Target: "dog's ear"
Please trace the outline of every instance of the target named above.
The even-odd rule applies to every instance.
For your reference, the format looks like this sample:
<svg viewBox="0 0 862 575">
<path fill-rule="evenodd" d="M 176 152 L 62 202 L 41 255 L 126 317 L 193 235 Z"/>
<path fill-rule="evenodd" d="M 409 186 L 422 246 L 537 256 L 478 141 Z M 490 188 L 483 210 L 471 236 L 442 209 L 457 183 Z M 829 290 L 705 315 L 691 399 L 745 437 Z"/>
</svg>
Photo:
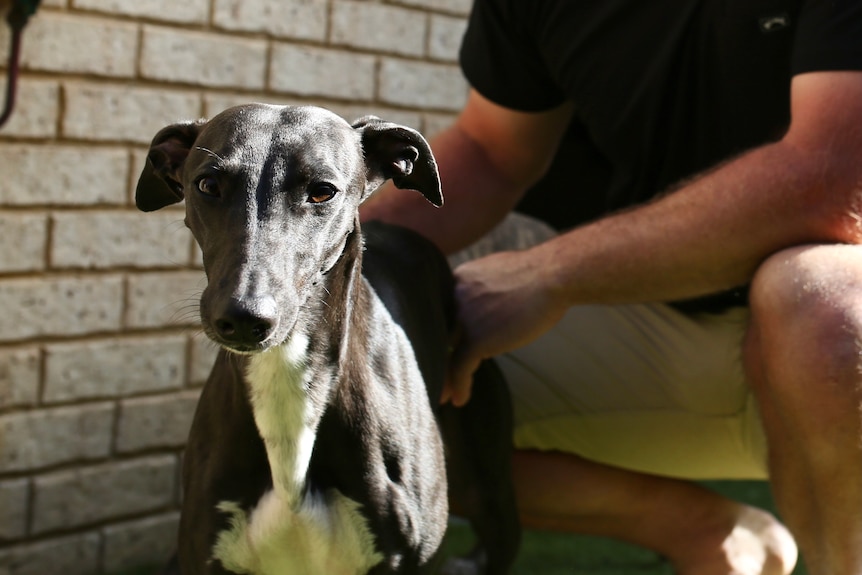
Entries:
<svg viewBox="0 0 862 575">
<path fill-rule="evenodd" d="M 412 189 L 418 191 L 435 206 L 442 206 L 443 200 L 439 175 L 436 162 L 425 138 L 418 132 L 405 126 L 387 122 L 373 116 L 367 116 L 353 122 L 353 127 L 361 133 L 363 150 L 368 171 L 369 192 L 388 179 L 392 179 L 395 186 L 401 189 Z"/>
<path fill-rule="evenodd" d="M 156 210 L 183 200 L 184 194 L 180 176 L 183 164 L 205 121 L 201 120 L 169 125 L 158 132 L 152 141 L 145 165 L 136 185 L 135 202 L 138 209 L 147 212 Z"/>
</svg>

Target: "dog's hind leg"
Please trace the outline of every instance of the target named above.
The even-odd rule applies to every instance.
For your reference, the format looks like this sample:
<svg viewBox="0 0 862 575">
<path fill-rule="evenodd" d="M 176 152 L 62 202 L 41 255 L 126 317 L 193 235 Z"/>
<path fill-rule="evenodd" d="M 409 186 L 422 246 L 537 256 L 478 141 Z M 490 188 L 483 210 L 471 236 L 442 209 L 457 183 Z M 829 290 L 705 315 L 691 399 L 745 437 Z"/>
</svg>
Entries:
<svg viewBox="0 0 862 575">
<path fill-rule="evenodd" d="M 474 376 L 471 400 L 462 408 L 445 407 L 441 414 L 442 427 L 447 448 L 447 465 L 449 469 L 449 495 L 454 511 L 468 519 L 477 537 L 477 546 L 460 568 L 456 567 L 457 561 L 442 572 L 451 574 L 472 572 L 488 575 L 504 575 L 509 573 L 519 548 L 521 532 L 511 475 L 512 441 L 512 411 L 510 398 L 502 373 L 493 361 L 484 361 Z"/>
</svg>

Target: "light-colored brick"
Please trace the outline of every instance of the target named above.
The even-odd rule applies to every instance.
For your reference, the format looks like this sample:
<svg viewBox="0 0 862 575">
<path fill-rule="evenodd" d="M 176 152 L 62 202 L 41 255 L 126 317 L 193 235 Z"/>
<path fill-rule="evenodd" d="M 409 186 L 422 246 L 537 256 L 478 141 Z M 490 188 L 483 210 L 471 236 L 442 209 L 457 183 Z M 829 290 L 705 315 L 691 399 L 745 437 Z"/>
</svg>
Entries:
<svg viewBox="0 0 862 575">
<path fill-rule="evenodd" d="M 32 470 L 71 461 L 90 460 L 106 457 L 110 450 L 114 412 L 114 405 L 102 403 L 25 412 L 8 413 L 0 416 L 0 472 Z"/>
<path fill-rule="evenodd" d="M 265 0 L 214 0 L 213 19 L 215 25 L 227 30 L 251 32 L 264 32 L 279 38 L 287 38 L 323 41 L 326 35 L 327 13 L 327 0 L 283 0 L 279 1 Z"/>
<path fill-rule="evenodd" d="M 374 104 L 352 105 L 338 105 L 326 106 L 350 123 L 364 116 L 371 115 L 376 116 L 386 121 L 400 124 L 417 129 L 421 123 L 421 114 L 410 110 L 389 108 Z"/>
<path fill-rule="evenodd" d="M 297 105 L 308 104 L 299 99 L 281 95 L 275 96 L 271 94 L 252 96 L 244 94 L 229 94 L 223 93 L 211 92 L 204 95 L 204 106 L 205 112 L 204 117 L 211 118 L 217 114 L 231 107 L 254 102 L 259 102 L 277 105 Z"/>
<path fill-rule="evenodd" d="M 0 173 L 4 174 L 0 181 L 0 204 L 20 206 L 39 205 L 81 205 L 126 203 L 129 158 L 121 149 L 96 149 L 48 144 L 48 145 L 1 144 L 0 149 Z"/>
<path fill-rule="evenodd" d="M 453 124 L 456 118 L 456 114 L 446 113 L 429 113 L 424 115 L 421 131 L 426 138 L 430 138 L 436 135 Z"/>
<path fill-rule="evenodd" d="M 151 448 L 166 448 L 181 447 L 187 439 L 199 394 L 199 389 L 174 394 L 125 400 L 121 403 L 116 442 L 116 450 L 121 453 L 133 452 Z"/>
<path fill-rule="evenodd" d="M 34 70 L 68 73 L 83 73 L 113 77 L 132 77 L 135 72 L 135 62 L 138 38 L 138 26 L 134 24 L 53 12 L 41 11 L 28 24 L 22 51 L 22 67 Z"/>
<path fill-rule="evenodd" d="M 0 212 L 0 272 L 29 271 L 36 271 L 45 268 L 45 253 L 47 241 L 47 216 L 43 214 L 36 214 L 12 212 Z"/>
<path fill-rule="evenodd" d="M 201 385 L 205 383 L 211 371 L 220 347 L 202 333 L 192 337 L 192 343 L 191 362 L 189 379 L 192 385 Z"/>
<path fill-rule="evenodd" d="M 436 15 L 431 17 L 431 21 L 429 39 L 429 54 L 432 58 L 454 62 L 458 60 L 459 51 L 467 23 L 464 18 Z"/>
<path fill-rule="evenodd" d="M 51 256 L 52 268 L 84 268 L 99 269 L 119 266 L 148 267 L 171 267 L 188 265 L 190 256 L 191 236 L 183 223 L 182 213 L 174 211 L 144 214 L 136 211 L 112 211 L 108 212 L 78 212 L 58 213 L 53 216 L 53 232 Z"/>
<path fill-rule="evenodd" d="M 165 564 L 175 549 L 179 522 L 179 514 L 175 512 L 109 526 L 103 529 L 104 543 L 104 557 L 103 564 L 106 572 L 113 573 L 149 565 L 160 566 Z"/>
<path fill-rule="evenodd" d="M 40 336 L 80 335 L 94 332 L 119 329 L 121 321 L 123 292 L 121 278 L 113 276 L 92 278 L 56 277 L 50 276 L 41 278 L 0 279 L 0 300 L 4 305 L 4 313 L 0 315 L 0 341 L 22 340 Z"/>
<path fill-rule="evenodd" d="M 122 396 L 181 388 L 184 376 L 186 340 L 181 336 L 150 338 L 129 338 L 90 342 L 77 342 L 49 345 L 45 352 L 46 356 L 44 402 L 54 402 Z"/>
<path fill-rule="evenodd" d="M 425 50 L 425 40 L 428 24 L 427 15 L 418 11 L 361 1 L 349 2 L 334 2 L 332 10 L 332 29 L 330 41 L 334 44 L 363 49 L 395 53 L 412 56 L 421 56 Z"/>
<path fill-rule="evenodd" d="M 153 137 L 164 126 L 181 120 L 196 119 L 201 115 L 200 97 L 198 93 L 139 87 L 133 84 L 122 86 L 79 83 L 67 83 L 64 88 L 66 112 L 63 119 L 62 130 L 64 135 L 73 138 L 100 141 L 128 141 L 149 145 Z"/>
<path fill-rule="evenodd" d="M 176 534 L 177 465 L 169 458 L 159 502 L 129 505 L 122 500 L 148 490 L 128 478 L 138 471 L 114 472 L 111 466 L 133 456 L 147 457 L 180 450 L 199 388 L 209 373 L 219 348 L 199 331 L 196 307 L 203 280 L 200 253 L 191 240 L 167 242 L 185 233 L 181 203 L 149 216 L 132 210 L 133 191 L 153 135 L 168 123 L 212 115 L 234 104 L 257 101 L 285 104 L 310 103 L 327 106 L 350 121 L 368 114 L 433 133 L 458 112 L 463 94 L 448 95 L 447 76 L 429 63 L 457 68 L 455 62 L 469 0 L 193 0 L 45 0 L 24 34 L 24 61 L 15 113 L 0 134 L 0 302 L 0 488 L 0 575 L 87 575 L 137 567 L 141 563 L 161 563 Z M 0 25 L 0 58 L 8 40 L 7 26 Z M 177 368 L 167 376 L 156 371 L 165 365 Z M 37 533 L 24 533 L 35 518 Z M 36 497 L 39 511 L 27 508 Z M 466 87 L 458 72 L 454 84 Z M 144 365 L 159 357 L 159 367 Z"/>
<path fill-rule="evenodd" d="M 12 407 L 28 406 L 35 404 L 38 396 L 40 376 L 40 353 L 36 347 L 14 350 L 0 350 L 0 411 Z"/>
<path fill-rule="evenodd" d="M 374 82 L 375 60 L 374 56 L 348 53 L 341 51 L 284 44 L 273 45 L 270 72 L 270 87 L 277 92 L 308 96 L 323 96 L 351 100 L 370 100 L 374 95 Z"/>
<path fill-rule="evenodd" d="M 167 325 L 200 325 L 200 320 L 198 306 L 201 293 L 206 285 L 206 279 L 202 271 L 179 271 L 142 274 L 135 274 L 129 278 L 128 306 L 126 311 L 125 324 L 130 327 L 155 327 Z"/>
<path fill-rule="evenodd" d="M 172 455 L 150 457 L 58 472 L 39 476 L 34 481 L 33 522 L 32 533 L 40 534 L 62 529 L 78 527 L 113 518 L 119 518 L 142 512 L 162 510 L 171 504 L 173 498 L 177 458 Z"/>
<path fill-rule="evenodd" d="M 88 10 L 137 18 L 143 18 L 159 20 L 182 24 L 202 24 L 207 21 L 209 0 L 186 0 L 179 2 L 172 0 L 71 0 L 72 8 Z"/>
<path fill-rule="evenodd" d="M 27 511 L 29 487 L 26 478 L 7 481 L 0 481 L 0 541 L 11 539 L 17 539 L 25 536 L 27 527 Z"/>
<path fill-rule="evenodd" d="M 413 127 L 420 126 L 422 115 L 418 112 L 397 108 L 387 107 L 372 103 L 354 104 L 344 103 L 314 102 L 313 104 L 330 110 L 350 122 L 367 115 L 374 115 L 389 121 Z M 309 105 L 309 102 L 297 98 L 283 97 L 268 97 L 264 99 L 257 99 L 242 95 L 208 94 L 204 96 L 205 101 L 206 117 L 210 117 L 230 107 L 256 101 L 263 101 L 267 103 L 279 105 Z"/>
<path fill-rule="evenodd" d="M 396 3 L 425 9 L 429 11 L 440 11 L 463 15 L 469 14 L 473 0 L 397 0 Z"/>
<path fill-rule="evenodd" d="M 404 60 L 384 59 L 380 72 L 380 98 L 384 103 L 415 107 L 445 110 L 459 110 L 465 101 L 467 89 L 466 84 L 458 67 L 450 64 L 434 64 Z"/>
<path fill-rule="evenodd" d="M 149 79 L 213 87 L 228 87 L 252 89 L 262 88 L 265 80 L 267 46 L 264 40 L 240 39 L 224 34 L 220 35 L 176 30 L 146 26 L 144 32 L 140 69 L 143 76 Z"/>
<path fill-rule="evenodd" d="M 92 575 L 98 572 L 100 549 L 100 537 L 98 533 L 84 533 L 0 550 L 0 575 Z"/>
<path fill-rule="evenodd" d="M 22 76 L 19 80 L 13 113 L 8 122 L 2 128 L 0 135 L 7 137 L 51 137 L 56 135 L 59 115 L 59 84 L 55 81 L 37 80 Z M 5 83 L 0 84 L 5 94 Z"/>
</svg>

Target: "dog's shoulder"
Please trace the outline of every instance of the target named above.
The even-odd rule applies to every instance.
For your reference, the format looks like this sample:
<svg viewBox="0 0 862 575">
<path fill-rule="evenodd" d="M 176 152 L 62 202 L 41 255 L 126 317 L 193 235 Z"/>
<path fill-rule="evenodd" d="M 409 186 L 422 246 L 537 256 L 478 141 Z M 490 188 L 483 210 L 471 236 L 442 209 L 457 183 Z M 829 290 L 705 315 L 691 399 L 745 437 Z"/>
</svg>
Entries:
<svg viewBox="0 0 862 575">
<path fill-rule="evenodd" d="M 433 405 L 436 404 L 443 381 L 447 350 L 455 321 L 454 279 L 446 258 L 431 241 L 409 229 L 378 222 L 368 222 L 362 226 L 365 246 L 362 262 L 362 273 L 383 305 L 377 309 L 383 314 L 378 318 L 377 333 L 393 332 L 393 324 L 406 335 L 406 343 L 412 350 Z"/>
<path fill-rule="evenodd" d="M 365 248 L 362 259 L 362 274 L 382 301 L 394 321 L 402 326 L 412 341 L 411 329 L 415 323 L 426 331 L 441 321 L 445 323 L 442 328 L 447 332 L 453 328 L 455 315 L 454 278 L 446 258 L 432 242 L 419 234 L 406 228 L 374 221 L 362 225 Z"/>
<path fill-rule="evenodd" d="M 429 240 L 416 232 L 404 227 L 376 221 L 364 223 L 362 229 L 364 242 L 363 265 L 363 273 L 375 289 L 393 283 L 402 286 L 415 286 L 421 284 L 423 292 L 443 296 L 452 291 L 454 282 L 447 260 L 437 247 Z M 415 293 L 417 289 L 408 289 L 407 293 Z"/>
</svg>

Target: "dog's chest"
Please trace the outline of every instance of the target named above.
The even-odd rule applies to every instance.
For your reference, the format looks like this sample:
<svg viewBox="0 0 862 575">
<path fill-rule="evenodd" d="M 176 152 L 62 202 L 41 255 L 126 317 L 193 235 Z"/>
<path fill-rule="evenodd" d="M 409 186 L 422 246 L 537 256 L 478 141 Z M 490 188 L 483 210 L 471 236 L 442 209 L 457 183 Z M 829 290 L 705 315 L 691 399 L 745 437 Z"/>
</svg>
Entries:
<svg viewBox="0 0 862 575">
<path fill-rule="evenodd" d="M 308 342 L 303 336 L 295 336 L 284 346 L 252 358 L 247 375 L 256 425 L 264 441 L 272 473 L 273 486 L 248 513 L 233 502 L 221 502 L 218 507 L 230 516 L 230 528 L 218 535 L 213 554 L 228 570 L 256 575 L 275 575 L 364 574 L 383 558 L 374 548 L 374 539 L 356 503 L 335 490 L 320 493 L 308 490 L 305 481 L 315 440 L 316 419 L 306 392 L 306 372 L 303 359 Z"/>
</svg>

